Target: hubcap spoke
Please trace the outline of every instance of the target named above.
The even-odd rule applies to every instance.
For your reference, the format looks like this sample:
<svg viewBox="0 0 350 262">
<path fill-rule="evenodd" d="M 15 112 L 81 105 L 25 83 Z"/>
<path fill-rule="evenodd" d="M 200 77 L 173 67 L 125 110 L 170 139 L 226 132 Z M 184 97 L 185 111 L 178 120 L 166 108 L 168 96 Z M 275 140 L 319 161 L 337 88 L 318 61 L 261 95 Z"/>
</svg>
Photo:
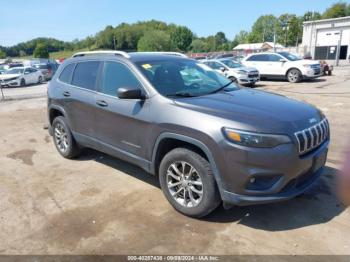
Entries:
<svg viewBox="0 0 350 262">
<path fill-rule="evenodd" d="M 203 195 L 203 184 L 200 176 L 195 168 L 190 164 L 184 161 L 178 161 L 171 164 L 168 168 L 166 178 L 168 189 L 171 195 L 177 203 L 183 206 L 191 208 L 197 206 L 201 202 Z"/>
</svg>

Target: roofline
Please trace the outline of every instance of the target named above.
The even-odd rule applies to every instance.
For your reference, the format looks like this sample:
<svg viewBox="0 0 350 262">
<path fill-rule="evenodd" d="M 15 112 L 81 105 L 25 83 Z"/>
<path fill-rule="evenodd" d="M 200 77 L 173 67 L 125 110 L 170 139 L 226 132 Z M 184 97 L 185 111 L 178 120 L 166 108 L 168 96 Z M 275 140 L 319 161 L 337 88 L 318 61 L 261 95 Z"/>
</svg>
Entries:
<svg viewBox="0 0 350 262">
<path fill-rule="evenodd" d="M 350 16 L 344 16 L 346 17 L 331 18 L 327 19 L 323 19 L 308 21 L 303 22 L 303 24 L 321 23 L 322 22 L 338 21 L 343 20 L 350 19 Z"/>
<path fill-rule="evenodd" d="M 102 54 L 109 55 L 107 54 L 114 55 L 118 55 L 122 56 L 126 58 L 130 58 L 130 55 L 127 53 L 123 51 L 111 50 L 99 50 L 97 51 L 85 51 L 76 53 L 72 55 L 72 58 L 77 57 L 79 57 L 89 55 L 97 55 Z"/>
<path fill-rule="evenodd" d="M 182 57 L 187 58 L 189 57 L 187 56 L 186 55 L 179 52 L 169 52 L 163 51 L 165 52 L 160 51 L 160 52 L 155 51 L 153 52 L 133 52 L 129 54 L 157 54 L 170 55 Z"/>
</svg>

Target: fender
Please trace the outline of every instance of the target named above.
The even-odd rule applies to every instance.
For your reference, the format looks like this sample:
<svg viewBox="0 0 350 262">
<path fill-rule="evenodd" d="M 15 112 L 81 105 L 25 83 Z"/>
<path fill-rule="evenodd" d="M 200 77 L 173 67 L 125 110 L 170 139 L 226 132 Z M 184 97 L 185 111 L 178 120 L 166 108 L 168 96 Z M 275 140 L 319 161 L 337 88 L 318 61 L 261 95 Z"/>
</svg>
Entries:
<svg viewBox="0 0 350 262">
<path fill-rule="evenodd" d="M 49 133 L 52 137 L 53 133 L 52 132 L 52 127 L 50 121 L 50 111 L 53 109 L 60 111 L 67 120 L 69 124 L 69 120 L 67 116 L 68 116 L 65 110 L 62 106 L 55 104 L 51 104 L 48 108 L 47 116 L 48 118 L 49 129 Z"/>
<path fill-rule="evenodd" d="M 164 139 L 168 138 L 180 140 L 194 145 L 198 147 L 204 152 L 207 157 L 212 168 L 213 174 L 215 179 L 217 183 L 220 194 L 223 192 L 222 181 L 214 159 L 208 147 L 202 142 L 196 139 L 184 135 L 167 132 L 163 132 L 165 133 L 160 134 L 157 139 L 152 153 L 152 160 L 150 170 L 151 174 L 155 174 L 156 169 L 155 171 L 156 156 L 160 142 Z"/>
</svg>

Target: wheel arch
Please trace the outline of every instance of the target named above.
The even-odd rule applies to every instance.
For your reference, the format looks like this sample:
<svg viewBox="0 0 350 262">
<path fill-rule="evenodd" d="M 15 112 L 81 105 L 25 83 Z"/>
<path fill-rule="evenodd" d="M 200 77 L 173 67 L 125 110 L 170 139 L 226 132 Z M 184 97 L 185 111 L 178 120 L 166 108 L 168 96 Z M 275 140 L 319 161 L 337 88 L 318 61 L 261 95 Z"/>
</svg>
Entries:
<svg viewBox="0 0 350 262">
<path fill-rule="evenodd" d="M 157 139 L 154 146 L 152 156 L 152 160 L 150 170 L 151 174 L 158 175 L 158 169 L 161 161 L 165 154 L 175 148 L 182 147 L 188 148 L 198 153 L 208 160 L 210 164 L 218 187 L 221 193 L 222 188 L 222 184 L 221 180 L 216 163 L 212 154 L 209 148 L 202 142 L 194 138 L 179 134 L 171 133 L 166 132 L 161 134 Z M 176 146 L 171 146 L 167 148 L 167 142 L 177 142 Z M 165 145 L 166 150 L 163 149 Z"/>
</svg>

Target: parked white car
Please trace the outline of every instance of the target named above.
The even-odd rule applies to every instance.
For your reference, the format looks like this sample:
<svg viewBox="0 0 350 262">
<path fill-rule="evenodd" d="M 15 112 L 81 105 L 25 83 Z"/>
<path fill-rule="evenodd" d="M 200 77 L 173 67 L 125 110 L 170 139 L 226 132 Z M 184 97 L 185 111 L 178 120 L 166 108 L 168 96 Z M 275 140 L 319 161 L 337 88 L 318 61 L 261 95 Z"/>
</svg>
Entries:
<svg viewBox="0 0 350 262">
<path fill-rule="evenodd" d="M 10 86 L 8 87 L 17 86 L 25 86 L 28 84 L 41 83 L 44 79 L 43 75 L 41 71 L 31 67 L 15 67 L 10 69 L 5 72 L 5 73 L 0 75 L 0 80 L 1 86 Z"/>
<path fill-rule="evenodd" d="M 214 70 L 225 76 L 233 81 L 243 85 L 248 85 L 253 86 L 256 82 L 260 80 L 259 72 L 256 68 L 250 67 L 246 67 L 239 62 L 235 61 L 231 58 L 223 58 L 221 59 L 217 59 L 201 61 L 205 64 Z"/>
<path fill-rule="evenodd" d="M 294 83 L 299 82 L 304 79 L 316 78 L 322 75 L 320 62 L 311 60 L 305 60 L 299 57 L 288 52 L 278 52 L 274 53 L 273 52 L 269 53 L 258 53 L 252 54 L 241 61 L 246 66 L 251 66 L 257 68 L 260 73 L 261 78 L 273 78 L 286 79 L 290 82 Z"/>
</svg>

